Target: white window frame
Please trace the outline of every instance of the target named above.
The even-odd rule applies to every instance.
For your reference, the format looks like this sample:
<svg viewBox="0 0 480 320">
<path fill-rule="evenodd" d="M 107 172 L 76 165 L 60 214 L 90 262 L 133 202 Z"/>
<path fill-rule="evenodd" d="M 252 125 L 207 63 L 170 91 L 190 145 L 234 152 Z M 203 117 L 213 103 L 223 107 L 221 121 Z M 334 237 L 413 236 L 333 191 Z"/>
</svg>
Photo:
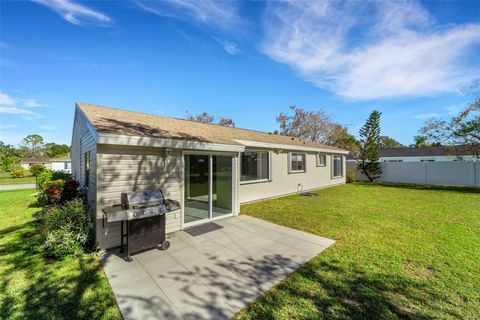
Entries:
<svg viewBox="0 0 480 320">
<path fill-rule="evenodd" d="M 327 163 L 327 155 L 323 153 L 318 153 L 316 156 L 316 166 L 319 167 L 326 167 Z M 324 157 L 324 160 L 323 165 L 320 161 L 320 158 L 323 157 Z"/>
<path fill-rule="evenodd" d="M 296 152 L 289 152 L 288 157 L 288 173 L 304 173 L 306 172 L 307 164 L 307 155 L 306 153 Z M 304 160 L 304 169 L 302 170 L 293 170 L 292 167 L 292 155 L 295 155 L 302 155 Z"/>
<path fill-rule="evenodd" d="M 341 155 L 332 155 L 331 158 L 332 159 L 331 162 L 332 169 L 331 170 L 332 175 L 332 179 L 343 178 L 344 176 L 344 163 L 343 158 L 345 158 Z M 337 176 L 335 176 L 335 158 L 337 158 L 338 157 L 342 160 L 340 161 L 341 165 L 341 175 Z"/>
<path fill-rule="evenodd" d="M 272 153 L 270 150 L 250 149 L 245 149 L 244 152 L 267 152 L 268 156 L 268 176 L 267 178 L 252 180 L 241 181 L 242 171 L 241 173 L 242 166 L 242 162 L 241 164 L 242 158 L 241 154 L 240 152 L 239 159 L 239 181 L 240 185 L 267 182 L 271 182 L 272 180 Z"/>
</svg>

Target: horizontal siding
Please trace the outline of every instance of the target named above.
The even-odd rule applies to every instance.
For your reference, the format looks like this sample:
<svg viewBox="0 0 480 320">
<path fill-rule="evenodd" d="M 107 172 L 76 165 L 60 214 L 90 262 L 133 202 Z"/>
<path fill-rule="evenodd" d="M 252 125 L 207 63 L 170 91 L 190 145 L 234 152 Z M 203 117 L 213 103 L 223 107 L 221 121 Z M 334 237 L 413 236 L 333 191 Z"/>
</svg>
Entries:
<svg viewBox="0 0 480 320">
<path fill-rule="evenodd" d="M 240 203 L 245 203 L 295 193 L 299 190 L 299 184 L 303 187 L 303 191 L 322 188 L 339 184 L 345 183 L 345 157 L 343 157 L 343 172 L 344 174 L 342 178 L 332 178 L 332 155 L 327 153 L 326 166 L 322 167 L 317 167 L 316 160 L 316 153 L 306 153 L 306 169 L 304 173 L 289 173 L 288 166 L 288 152 L 271 152 L 272 158 L 271 162 L 272 166 L 271 171 L 272 174 L 271 181 L 247 184 L 241 184 L 239 187 L 239 195 Z"/>
<path fill-rule="evenodd" d="M 181 150 L 174 150 L 169 157 L 165 157 L 165 150 L 160 148 L 136 147 L 126 146 L 98 145 L 97 194 L 97 228 L 102 232 L 96 235 L 100 248 L 108 248 L 120 246 L 120 223 L 106 223 L 103 229 L 102 224 L 103 213 L 100 208 L 120 203 L 120 193 L 125 192 L 149 190 L 155 188 L 162 190 L 166 198 L 181 201 L 182 196 L 183 162 Z M 177 210 L 166 215 L 166 232 L 180 231 L 181 223 L 181 210 Z"/>
</svg>

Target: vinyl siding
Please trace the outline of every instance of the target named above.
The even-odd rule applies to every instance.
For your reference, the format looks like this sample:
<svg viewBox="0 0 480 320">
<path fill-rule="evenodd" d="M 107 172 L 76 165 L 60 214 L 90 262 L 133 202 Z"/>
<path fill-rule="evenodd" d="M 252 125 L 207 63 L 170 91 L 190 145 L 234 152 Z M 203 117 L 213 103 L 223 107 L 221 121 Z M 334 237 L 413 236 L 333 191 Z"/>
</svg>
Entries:
<svg viewBox="0 0 480 320">
<path fill-rule="evenodd" d="M 87 191 L 87 198 L 91 212 L 91 216 L 95 216 L 96 208 L 96 193 L 95 195 L 96 187 L 96 137 L 94 132 L 88 128 L 87 120 L 79 110 L 75 110 L 74 125 L 72 135 L 71 157 L 72 165 L 72 177 L 76 180 L 83 186 L 85 186 L 85 163 L 84 154 L 90 150 L 90 168 L 89 187 Z"/>
<path fill-rule="evenodd" d="M 295 193 L 299 190 L 299 184 L 303 186 L 303 191 L 311 190 L 345 183 L 345 156 L 343 156 L 343 177 L 339 178 L 332 178 L 332 154 L 326 154 L 326 166 L 321 167 L 317 167 L 316 158 L 317 153 L 306 153 L 306 170 L 302 173 L 289 173 L 289 151 L 278 152 L 273 151 L 269 153 L 272 155 L 271 164 L 271 181 L 254 183 L 240 184 L 239 188 L 239 198 L 240 203 L 246 203 L 263 199 L 278 197 L 284 195 Z M 294 153 L 303 153 L 296 150 Z"/>
<path fill-rule="evenodd" d="M 183 160 L 181 150 L 174 149 L 169 157 L 165 157 L 165 149 L 159 148 L 106 145 L 99 144 L 97 159 L 98 163 L 97 196 L 98 207 L 97 212 L 97 241 L 99 246 L 104 249 L 120 246 L 120 223 L 105 223 L 105 229 L 102 225 L 103 214 L 101 208 L 120 203 L 120 192 L 149 190 L 155 188 L 162 189 L 166 198 L 181 201 L 183 178 Z M 166 229 L 167 233 L 180 230 L 181 226 L 181 209 L 167 214 L 166 218 Z"/>
</svg>

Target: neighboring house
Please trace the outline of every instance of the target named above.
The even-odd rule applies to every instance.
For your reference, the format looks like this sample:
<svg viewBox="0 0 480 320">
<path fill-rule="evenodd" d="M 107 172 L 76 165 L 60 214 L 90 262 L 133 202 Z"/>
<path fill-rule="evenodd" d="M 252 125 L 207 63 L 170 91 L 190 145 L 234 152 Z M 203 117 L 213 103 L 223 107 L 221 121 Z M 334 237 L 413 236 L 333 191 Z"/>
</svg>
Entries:
<svg viewBox="0 0 480 320">
<path fill-rule="evenodd" d="M 419 148 L 412 147 L 392 148 L 380 149 L 378 153 L 380 162 L 425 162 L 448 161 L 472 161 L 479 160 L 462 150 L 461 145 L 456 147 L 417 147 Z"/>
<path fill-rule="evenodd" d="M 30 166 L 36 164 L 40 164 L 44 165 L 47 169 L 51 169 L 51 164 L 49 159 L 47 158 L 22 158 L 20 161 L 20 166 L 25 169 L 28 170 L 29 170 Z"/>
<path fill-rule="evenodd" d="M 182 209 L 167 214 L 167 232 L 177 231 L 193 225 L 239 214 L 240 204 L 263 199 L 341 184 L 345 183 L 345 156 L 348 152 L 344 150 L 295 138 L 249 130 L 221 126 L 85 104 L 76 103 L 71 152 L 73 177 L 87 188 L 87 196 L 96 220 L 96 241 L 100 248 L 110 248 L 120 245 L 120 228 L 118 223 L 102 223 L 102 208 L 120 203 L 120 192 L 147 190 L 157 188 L 162 190 L 167 198 L 180 201 Z M 298 208 L 292 208 L 293 213 Z"/>
<path fill-rule="evenodd" d="M 61 158 L 51 158 L 50 160 L 51 166 L 51 170 L 54 171 L 64 171 L 70 173 L 71 171 L 71 161 L 70 157 L 63 157 Z"/>
</svg>

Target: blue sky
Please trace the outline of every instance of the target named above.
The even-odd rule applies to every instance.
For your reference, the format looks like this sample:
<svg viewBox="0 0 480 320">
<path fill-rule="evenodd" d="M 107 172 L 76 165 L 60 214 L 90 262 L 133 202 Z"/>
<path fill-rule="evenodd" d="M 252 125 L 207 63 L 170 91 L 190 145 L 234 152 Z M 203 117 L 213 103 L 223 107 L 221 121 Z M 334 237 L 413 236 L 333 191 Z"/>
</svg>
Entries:
<svg viewBox="0 0 480 320">
<path fill-rule="evenodd" d="M 174 0 L 156 1 L 103 1 L 35 0 L 34 1 L 0 1 L 0 140 L 16 145 L 26 134 L 41 133 L 49 142 L 70 143 L 74 104 L 78 101 L 174 117 L 185 117 L 187 111 L 193 113 L 207 112 L 216 116 L 232 118 L 238 127 L 269 131 L 277 129 L 276 116 L 293 104 L 310 110 L 323 109 L 355 134 L 373 109 L 382 111 L 382 132 L 408 145 L 426 119 L 432 116 L 448 118 L 472 99 L 461 94 L 461 89 L 480 76 L 480 1 L 378 2 L 300 2 L 226 2 Z"/>
</svg>

